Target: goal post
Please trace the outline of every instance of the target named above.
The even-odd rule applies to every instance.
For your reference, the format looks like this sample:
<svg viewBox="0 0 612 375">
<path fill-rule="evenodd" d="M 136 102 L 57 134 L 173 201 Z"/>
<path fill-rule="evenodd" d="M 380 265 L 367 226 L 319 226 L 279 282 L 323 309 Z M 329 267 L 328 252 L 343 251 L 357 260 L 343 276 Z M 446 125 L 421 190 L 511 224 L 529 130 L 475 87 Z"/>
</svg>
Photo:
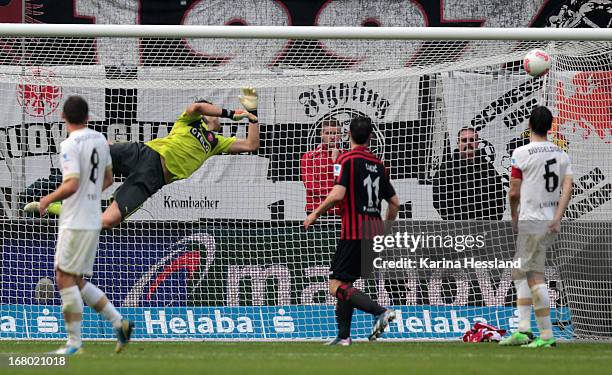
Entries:
<svg viewBox="0 0 612 375">
<path fill-rule="evenodd" d="M 90 103 L 89 125 L 114 142 L 143 142 L 169 134 L 176 119 L 189 104 L 202 98 L 226 108 L 237 108 L 241 86 L 254 86 L 259 93 L 260 149 L 252 154 L 212 156 L 192 177 L 163 187 L 120 227 L 102 234 L 92 282 L 102 288 L 124 316 L 136 322 L 135 340 L 324 340 L 336 335 L 334 300 L 327 292 L 328 273 L 340 228 L 339 216 L 332 212 L 307 232 L 301 226 L 307 213 L 333 183 L 333 163 L 329 161 L 330 138 L 340 151 L 348 149 L 348 126 L 353 116 L 368 116 L 375 126 L 370 149 L 384 161 L 401 203 L 398 225 L 404 232 L 427 238 L 399 256 L 416 262 L 415 266 L 358 282 L 358 286 L 384 305 L 396 309 L 398 317 L 384 337 L 397 340 L 457 339 L 479 320 L 509 330 L 518 328 L 511 268 L 501 266 L 514 258 L 515 242 L 507 200 L 512 150 L 528 142 L 527 120 L 535 105 L 547 105 L 555 117 L 549 138 L 570 155 L 574 172 L 574 194 L 557 242 L 547 255 L 546 271 L 555 336 L 565 339 L 611 339 L 612 327 L 612 263 L 611 246 L 612 177 L 612 29 L 391 28 L 224 26 L 0 24 L 0 105 L 4 120 L 0 126 L 0 204 L 2 247 L 0 254 L 0 339 L 61 339 L 64 335 L 59 294 L 53 286 L 53 258 L 58 220 L 23 214 L 23 205 L 50 192 L 60 184 L 59 144 L 67 136 L 60 109 L 68 95 L 81 95 Z M 553 58 L 550 73 L 537 79 L 522 70 L 523 55 L 535 48 L 543 49 Z M 86 307 L 83 325 L 84 339 L 113 339 L 112 327 Z M 470 126 L 476 147 L 466 162 L 458 149 L 463 128 Z M 352 337 L 367 338 L 372 324 L 370 316 L 354 314 Z M 247 126 L 222 120 L 221 135 L 245 137 Z M 103 194 L 107 200 L 121 180 Z"/>
<path fill-rule="evenodd" d="M 612 38 L 608 29 L 588 28 L 565 29 L 559 28 L 491 28 L 429 27 L 376 27 L 372 28 L 358 27 L 298 26 L 245 26 L 237 27 L 233 26 L 189 25 L 178 26 L 174 25 L 118 25 L 44 24 L 18 24 L 2 23 L 0 27 L 0 35 L 11 37 L 43 36 L 48 37 L 110 37 L 125 38 L 129 37 L 150 38 L 217 38 L 240 39 L 336 39 L 353 40 L 357 39 L 372 40 L 511 40 L 572 41 L 610 41 Z"/>
</svg>

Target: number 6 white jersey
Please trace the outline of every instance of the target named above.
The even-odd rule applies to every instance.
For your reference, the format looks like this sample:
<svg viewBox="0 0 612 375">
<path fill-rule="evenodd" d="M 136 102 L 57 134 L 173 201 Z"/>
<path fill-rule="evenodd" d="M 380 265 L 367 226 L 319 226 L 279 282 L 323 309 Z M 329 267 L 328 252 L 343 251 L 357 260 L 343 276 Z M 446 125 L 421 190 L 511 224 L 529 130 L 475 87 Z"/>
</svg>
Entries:
<svg viewBox="0 0 612 375">
<path fill-rule="evenodd" d="M 88 128 L 83 128 L 70 133 L 69 137 L 60 144 L 60 159 L 63 176 L 63 182 L 76 177 L 79 181 L 78 191 L 63 202 L 59 223 L 59 229 L 101 230 L 101 195 L 106 168 L 112 168 L 109 146 L 105 137 L 100 133 Z"/>
<path fill-rule="evenodd" d="M 520 198 L 519 220 L 540 220 L 547 221 L 553 219 L 559 202 L 562 182 L 565 177 L 573 174 L 569 156 L 556 145 L 550 142 L 532 142 L 518 148 L 512 153 L 512 177 L 522 179 Z"/>
</svg>

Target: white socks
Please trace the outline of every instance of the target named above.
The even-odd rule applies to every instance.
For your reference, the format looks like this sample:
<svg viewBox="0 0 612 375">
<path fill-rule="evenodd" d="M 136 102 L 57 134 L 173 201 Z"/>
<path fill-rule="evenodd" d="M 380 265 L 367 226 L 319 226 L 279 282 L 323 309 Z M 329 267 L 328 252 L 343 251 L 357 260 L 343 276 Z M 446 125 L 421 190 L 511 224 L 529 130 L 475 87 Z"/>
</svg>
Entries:
<svg viewBox="0 0 612 375">
<path fill-rule="evenodd" d="M 79 289 L 77 285 L 60 290 L 62 302 L 62 312 L 70 314 L 83 314 L 83 301 L 79 292 Z M 66 320 L 66 327 L 68 334 L 68 340 L 67 345 L 70 346 L 80 347 L 82 342 L 81 335 L 81 320 L 73 320 L 69 322 Z"/>
<path fill-rule="evenodd" d="M 65 322 L 68 335 L 68 340 L 66 346 L 80 347 L 82 345 L 81 328 L 81 320 L 68 322 Z"/>
<path fill-rule="evenodd" d="M 90 282 L 86 282 L 85 286 L 81 290 L 80 292 L 82 296 L 84 302 L 89 306 L 93 308 L 100 300 L 100 299 L 104 297 L 104 293 L 98 288 Z"/>
<path fill-rule="evenodd" d="M 536 313 L 536 320 L 540 333 L 541 339 L 546 340 L 553 338 L 552 331 L 552 325 L 550 316 L 550 312 L 543 316 L 538 316 L 538 311 L 541 310 L 550 308 L 550 299 L 548 293 L 547 286 L 544 284 L 538 284 L 531 287 L 531 292 L 533 297 L 533 301 L 534 309 Z"/>
<path fill-rule="evenodd" d="M 122 327 L 122 317 L 111 302 L 109 301 L 100 313 L 105 319 L 111 322 L 114 328 L 119 329 Z"/>
<path fill-rule="evenodd" d="M 518 315 L 519 319 L 519 323 L 518 328 L 519 332 L 526 332 L 531 331 L 531 304 L 527 305 L 517 305 Z M 532 299 L 532 295 L 527 280 L 523 279 L 519 280 L 515 280 L 514 282 L 517 292 L 517 299 Z"/>
<path fill-rule="evenodd" d="M 81 290 L 81 294 L 85 303 L 92 308 L 96 309 L 95 308 L 102 298 L 105 298 L 105 294 L 97 287 L 88 281 Z M 121 329 L 121 323 L 122 317 L 111 302 L 107 300 L 106 304 L 102 308 L 102 310 L 98 311 L 102 316 L 105 319 L 111 322 L 114 328 Z"/>
<path fill-rule="evenodd" d="M 99 312 L 105 319 L 111 322 L 114 328 L 120 329 L 122 317 L 110 301 L 106 300 L 106 296 L 101 290 L 91 283 L 87 282 L 81 290 L 76 285 L 60 290 L 62 302 L 62 312 L 69 314 L 83 314 L 83 302 L 95 309 L 96 305 L 104 298 L 107 302 L 102 306 L 97 306 L 103 308 Z M 81 320 L 73 320 L 69 322 L 66 320 L 66 327 L 68 334 L 68 340 L 67 345 L 70 346 L 80 347 L 82 343 L 81 330 Z"/>
</svg>

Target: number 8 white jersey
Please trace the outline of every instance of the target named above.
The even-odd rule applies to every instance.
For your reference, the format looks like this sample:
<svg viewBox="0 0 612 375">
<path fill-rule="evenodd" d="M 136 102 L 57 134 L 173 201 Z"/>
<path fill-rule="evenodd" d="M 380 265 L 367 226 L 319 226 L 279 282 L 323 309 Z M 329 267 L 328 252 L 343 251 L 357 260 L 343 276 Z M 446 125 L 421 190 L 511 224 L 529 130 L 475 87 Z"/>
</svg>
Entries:
<svg viewBox="0 0 612 375">
<path fill-rule="evenodd" d="M 69 137 L 60 144 L 60 160 L 64 181 L 74 178 L 79 179 L 79 186 L 77 191 L 67 199 L 63 203 L 59 224 L 60 229 L 101 230 L 101 195 L 106 168 L 112 168 L 109 146 L 105 137 L 100 133 L 88 128 L 83 128 L 70 133 Z"/>
<path fill-rule="evenodd" d="M 553 219 L 559 202 L 562 182 L 565 177 L 573 174 L 569 156 L 556 145 L 550 142 L 532 142 L 518 148 L 512 153 L 512 177 L 522 178 L 520 197 L 519 220 L 540 220 L 547 221 Z"/>
</svg>

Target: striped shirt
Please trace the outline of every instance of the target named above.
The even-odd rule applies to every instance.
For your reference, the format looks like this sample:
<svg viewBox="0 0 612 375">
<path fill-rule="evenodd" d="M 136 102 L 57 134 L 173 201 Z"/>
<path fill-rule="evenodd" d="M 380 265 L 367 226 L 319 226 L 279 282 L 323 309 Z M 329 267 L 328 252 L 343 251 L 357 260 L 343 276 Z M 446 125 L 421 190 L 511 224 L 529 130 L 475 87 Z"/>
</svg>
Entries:
<svg viewBox="0 0 612 375">
<path fill-rule="evenodd" d="M 334 166 L 335 183 L 344 186 L 347 190 L 341 205 L 342 219 L 341 239 L 370 239 L 374 235 L 382 233 L 383 225 L 381 214 L 381 200 L 388 200 L 396 194 L 390 181 L 384 165 L 367 147 L 360 146 L 340 156 Z"/>
</svg>

